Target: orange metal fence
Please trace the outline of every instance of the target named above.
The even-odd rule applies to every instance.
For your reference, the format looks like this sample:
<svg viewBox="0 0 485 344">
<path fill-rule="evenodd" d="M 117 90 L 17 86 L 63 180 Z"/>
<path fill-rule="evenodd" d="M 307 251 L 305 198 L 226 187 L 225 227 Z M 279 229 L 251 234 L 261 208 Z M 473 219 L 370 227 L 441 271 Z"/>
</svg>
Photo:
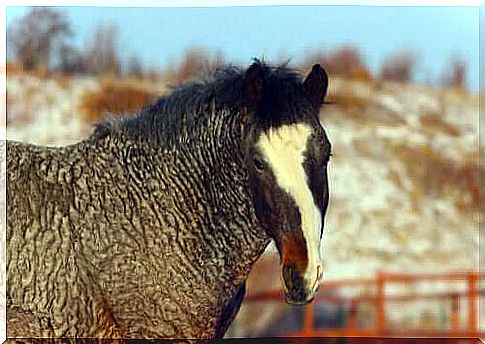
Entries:
<svg viewBox="0 0 485 344">
<path fill-rule="evenodd" d="M 373 293 L 358 293 L 354 296 L 347 297 L 331 295 L 327 295 L 321 292 L 311 304 L 305 306 L 303 326 L 299 332 L 283 333 L 280 336 L 317 337 L 355 337 L 398 338 L 413 337 L 442 338 L 475 338 L 484 337 L 485 333 L 479 331 L 479 322 L 478 301 L 485 293 L 479 286 L 480 280 L 485 281 L 485 274 L 474 272 L 461 272 L 434 274 L 411 274 L 378 272 L 374 278 L 364 279 L 340 280 L 323 282 L 319 290 L 340 290 L 351 287 L 370 287 L 374 289 Z M 437 300 L 448 301 L 451 306 L 449 329 L 422 329 L 404 328 L 398 329 L 388 326 L 387 308 L 390 302 L 413 302 L 425 300 Z M 323 301 L 332 303 L 347 304 L 346 323 L 343 328 L 318 328 L 314 326 L 316 316 L 315 309 L 318 303 Z M 408 285 L 423 282 L 439 282 L 447 284 L 455 283 L 458 281 L 464 282 L 465 290 L 428 293 L 407 293 L 400 295 L 391 295 L 386 292 L 386 287 L 393 284 L 404 284 Z M 362 328 L 358 326 L 357 321 L 358 306 L 362 303 L 372 304 L 375 310 L 374 326 L 370 328 Z M 283 297 L 281 290 L 248 295 L 244 302 L 251 303 L 265 301 L 281 301 Z M 466 309 L 467 315 L 465 320 L 466 326 L 461 326 L 462 300 L 466 301 Z"/>
</svg>

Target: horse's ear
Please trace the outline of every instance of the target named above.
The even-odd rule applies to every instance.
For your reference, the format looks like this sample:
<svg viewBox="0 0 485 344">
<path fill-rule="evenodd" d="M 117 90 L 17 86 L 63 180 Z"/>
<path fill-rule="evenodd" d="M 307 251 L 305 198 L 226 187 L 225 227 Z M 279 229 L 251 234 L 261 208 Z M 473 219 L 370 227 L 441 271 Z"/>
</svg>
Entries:
<svg viewBox="0 0 485 344">
<path fill-rule="evenodd" d="M 244 86 L 245 94 L 245 104 L 249 111 L 253 111 L 257 109 L 259 103 L 262 98 L 263 94 L 263 80 L 264 76 L 262 66 L 258 63 L 254 63 L 246 70 L 245 81 L 245 88 Z"/>
<path fill-rule="evenodd" d="M 328 86 L 328 76 L 326 72 L 319 64 L 315 64 L 309 74 L 306 78 L 303 83 L 305 93 L 307 97 L 311 102 L 313 106 L 317 109 L 322 105 L 327 92 Z"/>
</svg>

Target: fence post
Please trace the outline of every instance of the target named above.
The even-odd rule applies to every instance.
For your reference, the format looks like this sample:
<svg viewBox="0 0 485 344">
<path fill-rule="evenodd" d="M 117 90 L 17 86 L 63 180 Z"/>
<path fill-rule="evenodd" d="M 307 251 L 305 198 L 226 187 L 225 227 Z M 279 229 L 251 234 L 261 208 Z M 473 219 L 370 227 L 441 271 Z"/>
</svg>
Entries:
<svg viewBox="0 0 485 344">
<path fill-rule="evenodd" d="M 314 319 L 314 311 L 317 301 L 315 300 L 309 304 L 305 306 L 304 310 L 303 329 L 303 336 L 312 336 L 312 335 L 314 331 L 313 327 Z"/>
<path fill-rule="evenodd" d="M 357 306 L 358 304 L 356 300 L 351 300 L 348 314 L 347 319 L 348 317 L 347 324 L 347 335 L 354 335 L 357 328 Z"/>
<path fill-rule="evenodd" d="M 459 330 L 459 299 L 458 295 L 454 294 L 451 299 L 452 304 L 451 305 L 451 328 L 454 332 L 455 331 Z"/>
<path fill-rule="evenodd" d="M 378 335 L 381 335 L 386 326 L 385 302 L 385 294 L 384 296 L 385 288 L 385 275 L 381 272 L 377 272 L 376 277 L 376 289 L 377 293 L 376 300 L 376 331 Z"/>
<path fill-rule="evenodd" d="M 478 332 L 477 313 L 477 299 L 478 294 L 477 289 L 477 283 L 478 277 L 475 272 L 470 272 L 468 275 L 468 303 L 469 311 L 468 318 L 469 330 L 473 332 Z"/>
</svg>

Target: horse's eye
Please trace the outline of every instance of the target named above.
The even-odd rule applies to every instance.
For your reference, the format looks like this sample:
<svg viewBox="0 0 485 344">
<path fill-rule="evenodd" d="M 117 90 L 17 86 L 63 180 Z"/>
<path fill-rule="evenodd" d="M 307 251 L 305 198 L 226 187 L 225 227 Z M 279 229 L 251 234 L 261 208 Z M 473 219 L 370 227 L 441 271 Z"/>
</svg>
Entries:
<svg viewBox="0 0 485 344">
<path fill-rule="evenodd" d="M 252 159 L 254 160 L 254 165 L 256 169 L 258 172 L 262 172 L 264 170 L 264 166 L 263 162 L 259 159 L 257 158 Z"/>
</svg>

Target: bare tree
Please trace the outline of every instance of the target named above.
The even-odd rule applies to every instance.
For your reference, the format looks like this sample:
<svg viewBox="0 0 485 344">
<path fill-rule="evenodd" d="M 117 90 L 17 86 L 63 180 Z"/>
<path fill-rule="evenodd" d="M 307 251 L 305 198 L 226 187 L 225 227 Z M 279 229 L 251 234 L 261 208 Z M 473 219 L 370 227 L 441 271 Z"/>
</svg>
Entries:
<svg viewBox="0 0 485 344">
<path fill-rule="evenodd" d="M 120 75 L 121 70 L 118 47 L 118 29 L 113 25 L 99 25 L 94 30 L 88 46 L 88 50 L 86 56 L 88 63 L 88 72 L 96 75 L 107 74 Z"/>
<path fill-rule="evenodd" d="M 63 45 L 60 50 L 59 57 L 59 65 L 57 69 L 63 73 L 74 74 L 81 74 L 87 72 L 86 60 L 82 53 L 76 49 L 68 45 Z"/>
<path fill-rule="evenodd" d="M 133 77 L 138 78 L 142 78 L 144 74 L 144 69 L 143 64 L 139 56 L 137 55 L 132 55 L 129 60 L 128 63 L 127 70 L 127 74 Z"/>
<path fill-rule="evenodd" d="M 411 80 L 413 76 L 414 70 L 416 63 L 416 58 L 414 54 L 410 51 L 401 51 L 386 57 L 381 67 L 380 75 L 381 79 L 399 82 L 407 82 Z"/>
<path fill-rule="evenodd" d="M 160 80 L 161 79 L 161 75 L 159 70 L 155 68 L 151 68 L 146 71 L 145 70 L 144 76 L 149 80 L 155 82 Z"/>
<path fill-rule="evenodd" d="M 466 62 L 462 59 L 455 56 L 450 61 L 451 68 L 448 74 L 443 75 L 443 83 L 445 86 L 449 86 L 464 90 L 466 87 L 467 67 Z"/>
<path fill-rule="evenodd" d="M 63 44 L 63 40 L 68 36 L 72 34 L 69 21 L 64 12 L 44 7 L 34 7 L 30 9 L 26 15 L 21 17 L 11 24 L 7 31 L 7 37 L 13 56 L 24 69 L 29 70 L 41 69 L 48 70 L 52 67 L 53 58 L 56 51 Z"/>
</svg>

